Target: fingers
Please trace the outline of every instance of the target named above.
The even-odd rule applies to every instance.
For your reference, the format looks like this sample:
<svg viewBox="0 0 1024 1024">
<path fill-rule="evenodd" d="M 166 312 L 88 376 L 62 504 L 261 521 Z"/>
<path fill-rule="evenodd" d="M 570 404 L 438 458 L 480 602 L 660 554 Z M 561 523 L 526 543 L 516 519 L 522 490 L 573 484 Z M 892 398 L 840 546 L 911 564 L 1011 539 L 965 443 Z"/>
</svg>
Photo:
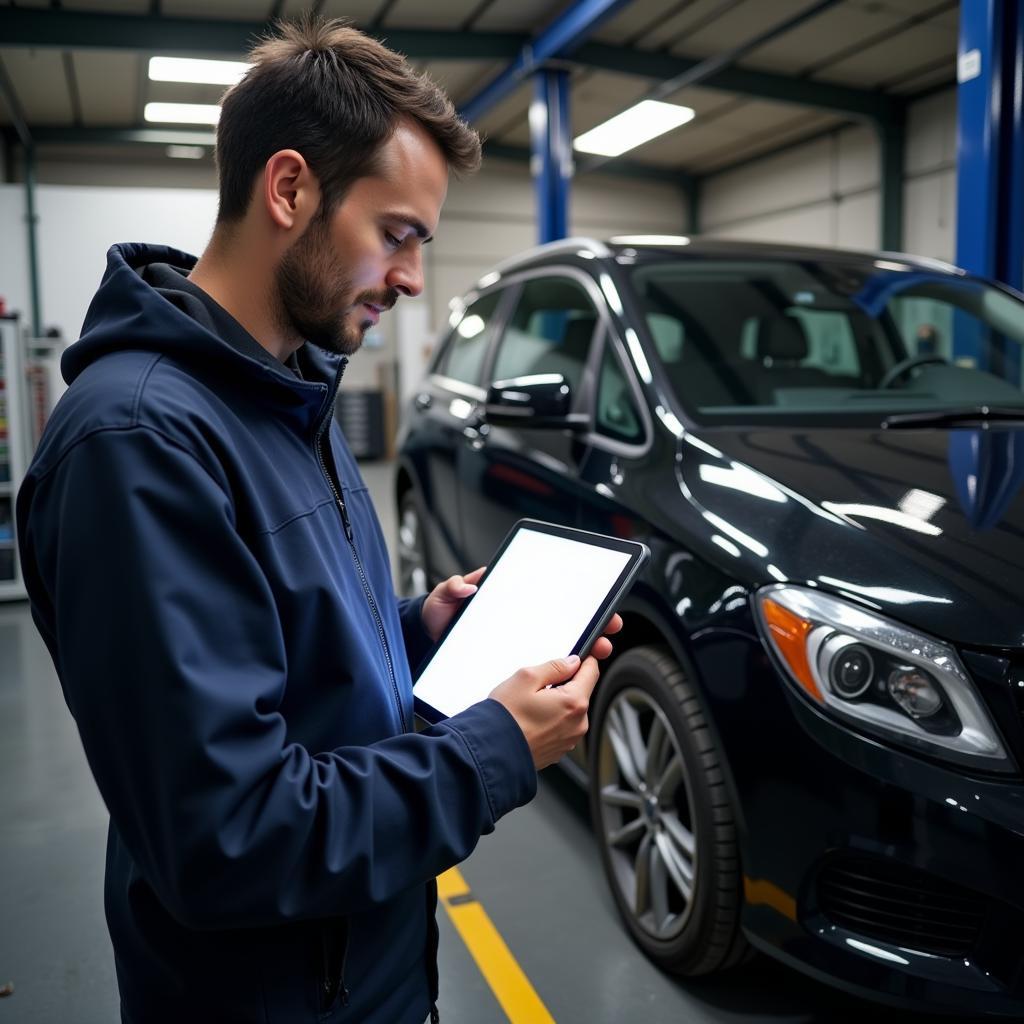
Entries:
<svg viewBox="0 0 1024 1024">
<path fill-rule="evenodd" d="M 463 575 L 462 579 L 469 584 L 478 584 L 486 570 L 487 566 L 482 566 L 471 572 Z"/>
<path fill-rule="evenodd" d="M 449 601 L 461 601 L 477 591 L 476 581 L 470 578 L 475 575 L 478 580 L 478 572 L 467 576 L 453 575 L 440 585 L 443 589 L 443 597 Z"/>
<path fill-rule="evenodd" d="M 612 617 L 604 630 L 604 635 L 612 635 L 619 632 L 623 627 L 623 621 L 620 615 L 616 612 Z"/>
<path fill-rule="evenodd" d="M 540 690 L 566 682 L 574 676 L 580 664 L 579 656 L 573 655 L 563 659 L 557 659 L 524 669 L 519 674 L 526 679 L 533 690 Z"/>
<path fill-rule="evenodd" d="M 602 635 L 594 644 L 591 649 L 590 654 L 600 660 L 604 660 L 612 653 L 613 647 L 612 642 Z"/>
<path fill-rule="evenodd" d="M 578 689 L 578 694 L 585 704 L 588 704 L 599 678 L 600 671 L 597 659 L 591 655 L 586 658 L 572 679 L 572 685 L 574 689 Z"/>
</svg>

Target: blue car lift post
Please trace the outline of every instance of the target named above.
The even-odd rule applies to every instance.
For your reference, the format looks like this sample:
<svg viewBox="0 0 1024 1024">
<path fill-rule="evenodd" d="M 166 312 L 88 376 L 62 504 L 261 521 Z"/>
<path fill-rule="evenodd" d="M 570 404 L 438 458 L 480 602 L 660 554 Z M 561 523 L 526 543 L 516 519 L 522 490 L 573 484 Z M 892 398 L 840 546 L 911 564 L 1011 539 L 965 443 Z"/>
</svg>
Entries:
<svg viewBox="0 0 1024 1024">
<path fill-rule="evenodd" d="M 573 164 L 569 107 L 569 71 L 546 69 L 535 74 L 535 94 L 529 112 L 531 147 L 531 171 L 534 181 L 538 219 L 538 242 L 543 243 L 566 237 L 568 224 L 568 207 Z"/>
<path fill-rule="evenodd" d="M 572 174 L 572 154 L 569 118 L 569 72 L 550 66 L 549 62 L 566 57 L 600 26 L 628 4 L 631 0 L 577 0 L 534 40 L 485 88 L 460 108 L 460 115 L 471 122 L 510 93 L 530 74 L 535 78 L 535 93 L 530 109 L 531 171 L 535 185 L 540 243 L 563 238 L 567 235 L 569 191 Z"/>
<path fill-rule="evenodd" d="M 971 0 L 960 4 L 960 35 L 958 51 L 957 264 L 969 273 L 994 278 L 1020 291 L 1024 286 L 1024 92 L 1024 0 Z M 972 317 L 956 317 L 952 357 L 998 374 L 1019 385 L 1021 381 L 1020 344 L 1000 338 L 992 348 L 996 365 L 984 365 L 981 325 Z"/>
</svg>

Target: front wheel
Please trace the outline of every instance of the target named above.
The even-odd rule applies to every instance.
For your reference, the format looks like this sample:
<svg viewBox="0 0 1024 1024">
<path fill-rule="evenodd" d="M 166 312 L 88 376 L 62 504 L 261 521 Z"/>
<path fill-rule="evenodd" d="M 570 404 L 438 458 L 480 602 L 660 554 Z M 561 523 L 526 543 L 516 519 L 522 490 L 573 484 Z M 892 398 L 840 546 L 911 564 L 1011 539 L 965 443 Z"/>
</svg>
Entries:
<svg viewBox="0 0 1024 1024">
<path fill-rule="evenodd" d="M 423 526 L 416 497 L 412 490 L 407 490 L 400 496 L 398 508 L 398 587 L 400 596 L 409 597 L 417 596 L 429 590 L 429 574 L 423 532 Z"/>
<path fill-rule="evenodd" d="M 739 926 L 741 904 L 741 876 L 734 814 L 722 771 L 722 758 L 708 729 L 695 688 L 666 648 L 647 645 L 628 651 L 616 659 L 599 687 L 593 710 L 593 740 L 590 751 L 590 791 L 592 816 L 606 874 L 619 911 L 635 941 L 658 966 L 679 975 L 696 976 L 729 967 L 743 959 L 748 948 Z"/>
</svg>

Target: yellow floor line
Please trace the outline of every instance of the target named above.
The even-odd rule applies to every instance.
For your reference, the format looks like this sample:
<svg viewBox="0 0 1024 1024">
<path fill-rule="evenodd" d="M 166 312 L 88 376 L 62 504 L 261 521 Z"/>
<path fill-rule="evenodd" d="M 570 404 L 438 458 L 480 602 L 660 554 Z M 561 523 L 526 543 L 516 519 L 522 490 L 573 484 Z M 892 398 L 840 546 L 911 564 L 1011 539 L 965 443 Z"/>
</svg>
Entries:
<svg viewBox="0 0 1024 1024">
<path fill-rule="evenodd" d="M 482 905 L 473 898 L 468 885 L 457 868 L 452 868 L 437 878 L 439 897 L 448 915 L 509 1020 L 513 1024 L 556 1024 L 486 913 Z"/>
</svg>

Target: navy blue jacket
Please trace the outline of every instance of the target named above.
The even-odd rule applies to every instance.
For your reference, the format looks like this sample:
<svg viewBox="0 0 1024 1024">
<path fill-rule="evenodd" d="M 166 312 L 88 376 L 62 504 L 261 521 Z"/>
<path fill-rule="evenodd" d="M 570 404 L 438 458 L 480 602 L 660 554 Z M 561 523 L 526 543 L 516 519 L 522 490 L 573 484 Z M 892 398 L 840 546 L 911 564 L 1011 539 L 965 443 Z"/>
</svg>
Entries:
<svg viewBox="0 0 1024 1024">
<path fill-rule="evenodd" d="M 165 247 L 124 244 L 110 249 L 107 270 L 78 340 L 64 355 L 63 372 L 70 385 L 48 424 L 18 499 L 18 536 L 34 618 L 48 647 L 110 816 L 105 901 L 125 1019 L 134 1022 L 424 1021 L 435 995 L 434 876 L 465 858 L 501 816 L 534 796 L 536 776 L 524 737 L 505 707 L 489 699 L 425 733 L 413 733 L 411 668 L 430 647 L 420 619 L 422 600 L 396 602 L 385 544 L 369 495 L 331 412 L 345 360 L 307 345 L 296 356 L 301 379 L 253 341 L 227 341 L 193 294 L 162 285 L 151 264 L 181 280 L 195 259 Z"/>
</svg>

